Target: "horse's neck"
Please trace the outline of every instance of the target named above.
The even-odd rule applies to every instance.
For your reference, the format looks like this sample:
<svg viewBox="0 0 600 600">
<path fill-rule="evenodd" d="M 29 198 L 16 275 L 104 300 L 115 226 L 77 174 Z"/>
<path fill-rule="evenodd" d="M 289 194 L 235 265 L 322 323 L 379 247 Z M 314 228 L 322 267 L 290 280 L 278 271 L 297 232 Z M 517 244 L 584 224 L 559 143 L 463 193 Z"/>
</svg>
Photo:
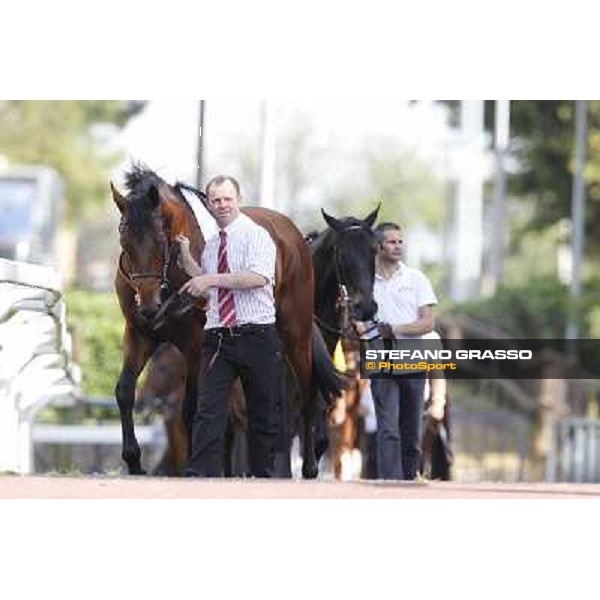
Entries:
<svg viewBox="0 0 600 600">
<path fill-rule="evenodd" d="M 315 251 L 313 258 L 316 297 L 315 308 L 317 315 L 328 322 L 333 326 L 337 326 L 336 307 L 339 283 L 336 276 L 334 249 L 333 245 L 322 246 Z"/>
<path fill-rule="evenodd" d="M 184 189 L 180 189 L 181 192 L 184 196 L 196 219 L 198 225 L 205 241 L 218 234 L 218 227 L 214 218 L 197 196 Z"/>
</svg>

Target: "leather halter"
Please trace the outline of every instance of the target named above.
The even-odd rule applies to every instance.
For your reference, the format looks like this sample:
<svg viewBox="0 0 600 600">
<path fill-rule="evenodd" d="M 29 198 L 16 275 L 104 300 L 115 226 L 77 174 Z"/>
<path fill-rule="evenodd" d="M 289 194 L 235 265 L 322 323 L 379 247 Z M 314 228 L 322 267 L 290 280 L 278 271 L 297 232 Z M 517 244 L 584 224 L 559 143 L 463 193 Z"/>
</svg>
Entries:
<svg viewBox="0 0 600 600">
<path fill-rule="evenodd" d="M 347 287 L 342 276 L 343 270 L 340 266 L 338 244 L 334 243 L 334 263 L 335 273 L 338 284 L 338 292 L 336 300 L 336 308 L 338 323 L 342 322 L 343 327 L 334 327 L 327 323 L 315 314 L 314 317 L 319 325 L 330 332 L 347 339 L 357 341 L 361 341 L 363 338 L 353 334 L 353 329 L 349 319 L 350 303 L 350 299 Z M 360 225 L 352 225 L 335 234 L 340 235 L 350 231 L 365 229 Z"/>
<path fill-rule="evenodd" d="M 339 251 L 337 243 L 334 246 L 334 264 L 338 286 L 338 294 L 336 302 L 336 308 L 341 309 L 349 310 L 349 306 L 350 302 L 347 287 L 342 276 L 342 270 L 339 259 Z M 339 235 L 354 230 L 359 230 L 364 228 L 359 225 L 352 225 L 337 234 Z"/>
<path fill-rule="evenodd" d="M 124 252 L 119 255 L 118 268 L 119 272 L 134 290 L 138 292 L 134 282 L 139 279 L 143 279 L 148 278 L 160 280 L 160 288 L 161 294 L 167 294 L 171 288 L 171 284 L 168 278 L 168 271 L 173 257 L 174 251 L 177 247 L 177 244 L 165 244 L 163 259 L 163 266 L 161 272 L 127 272 L 123 264 Z"/>
</svg>

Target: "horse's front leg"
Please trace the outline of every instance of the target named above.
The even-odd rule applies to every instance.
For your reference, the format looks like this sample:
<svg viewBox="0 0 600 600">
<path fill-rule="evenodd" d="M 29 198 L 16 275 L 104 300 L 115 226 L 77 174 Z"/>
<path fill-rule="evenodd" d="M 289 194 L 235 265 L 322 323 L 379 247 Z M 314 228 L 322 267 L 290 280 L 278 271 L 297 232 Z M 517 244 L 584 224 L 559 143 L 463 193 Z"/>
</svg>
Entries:
<svg viewBox="0 0 600 600">
<path fill-rule="evenodd" d="M 192 443 L 191 445 L 193 425 L 198 399 L 199 378 L 201 377 L 200 368 L 200 360 L 201 348 L 194 351 L 187 350 L 186 354 L 187 361 L 187 368 L 185 392 L 181 409 L 181 416 L 186 434 L 187 442 L 187 458 L 191 455 Z"/>
<path fill-rule="evenodd" d="M 192 311 L 180 327 L 181 328 L 173 338 L 178 340 L 177 346 L 186 359 L 186 379 L 185 392 L 181 408 L 181 416 L 186 433 L 187 443 L 187 458 L 189 458 L 192 448 L 192 432 L 198 397 L 199 380 L 202 375 L 200 371 L 201 363 L 201 355 L 204 338 L 203 319 Z"/>
<path fill-rule="evenodd" d="M 154 343 L 138 334 L 127 324 L 124 337 L 124 357 L 121 372 L 116 386 L 115 393 L 120 415 L 122 430 L 122 457 L 127 465 L 129 474 L 134 475 L 146 474 L 141 467 L 141 451 L 135 435 L 133 419 L 133 408 L 135 400 L 136 383 L 141 372 L 152 353 Z"/>
<path fill-rule="evenodd" d="M 304 479 L 315 479 L 318 475 L 318 469 L 315 448 L 315 433 L 314 428 L 315 406 L 317 393 L 315 387 L 311 386 L 309 394 L 304 396 L 302 409 L 303 419 L 303 453 L 302 474 Z"/>
</svg>

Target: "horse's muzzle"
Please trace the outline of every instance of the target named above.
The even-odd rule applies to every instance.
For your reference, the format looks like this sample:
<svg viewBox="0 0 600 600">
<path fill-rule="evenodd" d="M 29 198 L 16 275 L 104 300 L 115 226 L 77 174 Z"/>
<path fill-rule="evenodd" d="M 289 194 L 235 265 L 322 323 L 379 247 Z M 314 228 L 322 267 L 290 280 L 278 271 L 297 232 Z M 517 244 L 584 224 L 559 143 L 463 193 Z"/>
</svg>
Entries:
<svg viewBox="0 0 600 600">
<path fill-rule="evenodd" d="M 147 307 L 140 307 L 134 314 L 134 321 L 137 326 L 145 329 L 150 327 L 154 318 L 158 311 L 158 306 L 157 308 L 145 306 Z"/>
<path fill-rule="evenodd" d="M 147 307 L 141 307 L 138 311 L 138 312 L 141 316 L 141 317 L 147 321 L 151 321 L 154 317 L 158 311 L 158 307 L 149 306 L 151 307 L 145 306 Z"/>
<path fill-rule="evenodd" d="M 361 302 L 353 303 L 351 307 L 351 317 L 353 320 L 364 321 L 370 321 L 374 319 L 378 307 L 376 301 L 372 301 L 367 303 Z"/>
</svg>

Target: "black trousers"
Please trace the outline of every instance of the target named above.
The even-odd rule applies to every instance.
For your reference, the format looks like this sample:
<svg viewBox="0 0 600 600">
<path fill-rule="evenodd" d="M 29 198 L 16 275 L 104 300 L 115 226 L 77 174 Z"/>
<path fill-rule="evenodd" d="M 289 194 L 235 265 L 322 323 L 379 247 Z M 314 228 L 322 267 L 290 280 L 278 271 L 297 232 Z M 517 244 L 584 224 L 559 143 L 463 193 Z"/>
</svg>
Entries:
<svg viewBox="0 0 600 600">
<path fill-rule="evenodd" d="M 372 389 L 375 405 L 377 424 L 377 475 L 379 479 L 414 480 L 420 465 L 422 417 L 425 373 L 412 375 L 391 377 L 387 379 L 372 379 Z"/>
<path fill-rule="evenodd" d="M 192 431 L 192 451 L 188 464 L 187 474 L 191 476 L 208 477 L 218 477 L 223 475 L 223 458 L 224 438 L 228 415 L 229 392 L 236 377 L 240 377 L 245 395 L 248 414 L 248 442 L 250 474 L 256 477 L 275 477 L 275 453 L 278 431 L 278 413 L 283 385 L 282 343 L 274 325 L 264 325 L 236 333 L 211 334 L 208 330 L 202 352 L 197 408 Z"/>
</svg>

